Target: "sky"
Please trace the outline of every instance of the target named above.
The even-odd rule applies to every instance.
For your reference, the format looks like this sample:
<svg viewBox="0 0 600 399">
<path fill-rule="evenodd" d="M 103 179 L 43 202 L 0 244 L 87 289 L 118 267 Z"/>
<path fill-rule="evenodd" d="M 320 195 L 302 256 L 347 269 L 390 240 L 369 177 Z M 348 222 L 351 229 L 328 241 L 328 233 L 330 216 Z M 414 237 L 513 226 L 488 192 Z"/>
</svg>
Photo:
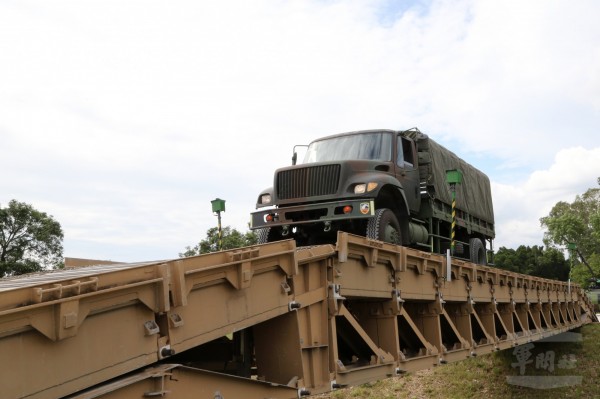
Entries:
<svg viewBox="0 0 600 399">
<path fill-rule="evenodd" d="M 218 2 L 178 1 L 54 1 L 0 0 L 0 207 L 15 198 L 53 216 L 64 228 L 64 256 L 129 262 L 176 258 L 186 247 L 197 244 L 217 222 L 209 201 L 218 198 L 227 200 L 221 223 L 245 232 L 259 192 L 272 185 L 274 169 L 291 164 L 292 147 L 326 135 L 355 130 L 382 128 L 398 130 L 416 127 L 487 174 L 491 178 L 496 222 L 495 248 L 542 244 L 543 231 L 539 222 L 559 200 L 570 202 L 597 183 L 600 167 L 600 1 L 520 1 L 263 0 Z"/>
</svg>

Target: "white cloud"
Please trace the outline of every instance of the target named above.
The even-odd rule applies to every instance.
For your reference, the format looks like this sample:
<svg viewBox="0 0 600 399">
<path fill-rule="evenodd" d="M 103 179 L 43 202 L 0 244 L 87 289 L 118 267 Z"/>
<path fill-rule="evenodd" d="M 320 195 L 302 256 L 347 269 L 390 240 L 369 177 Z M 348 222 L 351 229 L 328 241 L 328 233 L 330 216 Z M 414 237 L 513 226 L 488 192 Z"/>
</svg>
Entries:
<svg viewBox="0 0 600 399">
<path fill-rule="evenodd" d="M 562 149 L 580 145 L 587 149 L 600 146 L 600 27 L 596 22 L 599 2 L 546 2 L 442 1 L 403 3 L 401 13 L 392 2 L 349 1 L 284 1 L 180 2 L 34 1 L 4 2 L 0 7 L 0 170 L 7 171 L 0 182 L 0 203 L 15 197 L 56 215 L 66 231 L 66 255 L 117 259 L 115 252 L 130 260 L 172 256 L 201 237 L 215 222 L 208 203 L 217 196 L 228 200 L 224 222 L 244 230 L 258 192 L 271 184 L 273 169 L 289 164 L 292 146 L 326 134 L 365 128 L 408 128 L 416 126 L 489 174 L 499 187 L 523 189 L 530 172 L 549 169 L 551 160 Z M 536 227 L 520 226 L 513 229 L 532 233 Z"/>
<path fill-rule="evenodd" d="M 597 179 L 600 175 L 600 147 L 592 149 L 586 149 L 579 146 L 558 151 L 553 163 L 548 169 L 536 171 L 525 182 L 512 185 L 493 183 L 492 188 L 495 207 L 497 237 L 495 243 L 497 248 L 503 246 L 514 249 L 520 245 L 542 245 L 543 230 L 540 225 L 540 218 L 548 215 L 553 206 L 560 201 L 572 202 L 576 195 L 581 195 L 588 189 L 596 186 Z"/>
</svg>

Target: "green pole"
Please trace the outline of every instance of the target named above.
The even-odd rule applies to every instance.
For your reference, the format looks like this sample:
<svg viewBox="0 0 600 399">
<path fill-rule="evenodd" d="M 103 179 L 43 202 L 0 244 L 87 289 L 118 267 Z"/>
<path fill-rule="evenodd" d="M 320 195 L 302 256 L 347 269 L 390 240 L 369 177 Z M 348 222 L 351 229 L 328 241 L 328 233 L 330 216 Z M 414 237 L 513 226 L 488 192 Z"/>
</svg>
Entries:
<svg viewBox="0 0 600 399">
<path fill-rule="evenodd" d="M 456 229 L 456 185 L 462 183 L 462 172 L 457 169 L 451 170 L 446 170 L 446 180 L 450 187 L 452 195 L 451 221 L 450 244 L 450 252 L 453 257 L 455 253 L 455 247 L 456 243 L 455 239 Z"/>
<path fill-rule="evenodd" d="M 455 242 L 456 220 L 456 189 L 455 184 L 451 184 L 452 198 L 452 207 L 451 236 L 451 255 L 454 256 L 455 252 Z"/>
<path fill-rule="evenodd" d="M 219 211 L 217 212 L 218 220 L 218 250 L 221 251 L 223 250 L 222 235 L 221 216 L 221 212 Z"/>
</svg>

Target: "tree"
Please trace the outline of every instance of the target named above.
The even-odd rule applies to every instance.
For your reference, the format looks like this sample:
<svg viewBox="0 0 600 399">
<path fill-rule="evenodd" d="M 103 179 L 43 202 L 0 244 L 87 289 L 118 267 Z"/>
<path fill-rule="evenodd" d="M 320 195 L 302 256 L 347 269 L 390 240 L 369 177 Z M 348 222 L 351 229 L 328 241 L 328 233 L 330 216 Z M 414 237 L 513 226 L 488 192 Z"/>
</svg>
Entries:
<svg viewBox="0 0 600 399">
<path fill-rule="evenodd" d="M 540 219 L 541 225 L 548 229 L 544 234 L 544 244 L 564 249 L 570 244 L 575 244 L 578 252 L 572 253 L 572 266 L 571 279 L 584 287 L 589 287 L 591 278 L 600 279 L 600 188 L 591 188 L 581 195 L 577 195 L 573 203 L 559 202 L 552 208 L 549 215 Z M 580 263 L 579 253 L 588 261 L 593 273 L 584 265 Z M 600 177 L 597 182 L 600 184 Z"/>
<path fill-rule="evenodd" d="M 230 226 L 222 228 L 222 235 L 223 249 L 233 249 L 257 244 L 257 237 L 255 233 L 251 231 L 244 233 L 242 233 Z M 196 246 L 193 247 L 187 246 L 184 252 L 179 254 L 180 257 L 188 257 L 218 251 L 218 227 L 214 227 L 207 230 L 207 237 L 199 242 Z"/>
<path fill-rule="evenodd" d="M 537 262 L 531 273 L 531 275 L 544 278 L 553 279 L 557 279 L 563 281 L 567 281 L 569 278 L 570 266 L 568 261 L 565 257 L 563 252 L 555 248 L 546 248 L 542 250 L 541 257 L 536 258 Z"/>
<path fill-rule="evenodd" d="M 573 203 L 570 204 L 563 201 L 558 202 L 552 209 L 549 215 L 540 219 L 541 225 L 547 228 L 547 232 L 544 233 L 544 244 L 551 246 L 556 246 L 564 248 L 570 243 L 575 243 L 577 247 L 586 258 L 595 253 L 600 253 L 600 188 L 590 188 L 581 196 L 577 195 Z"/>
<path fill-rule="evenodd" d="M 598 279 L 600 275 L 600 254 L 594 254 L 586 259 L 592 270 L 593 274 L 589 270 L 583 263 L 579 262 L 574 262 L 571 273 L 571 279 L 575 282 L 580 285 L 585 289 L 590 288 L 597 288 L 600 286 L 599 282 L 594 279 Z"/>
<path fill-rule="evenodd" d="M 540 277 L 565 281 L 569 278 L 569 265 L 562 252 L 554 248 L 546 248 L 537 245 L 532 247 L 520 245 L 516 250 L 501 247 L 495 255 L 495 265 L 500 268 L 511 271 Z"/>
<path fill-rule="evenodd" d="M 518 250 L 502 247 L 497 252 L 494 257 L 495 266 L 502 269 L 507 270 L 518 273 L 525 273 L 528 268 L 524 259 L 523 254 L 522 248 L 526 248 L 524 246 L 520 246 L 521 251 L 517 252 Z"/>
<path fill-rule="evenodd" d="M 15 275 L 39 271 L 49 268 L 59 267 L 63 261 L 62 256 L 63 246 L 62 248 L 63 232 L 59 223 L 50 216 L 33 208 L 31 205 L 13 200 L 11 200 L 6 208 L 0 207 L 0 277 Z"/>
</svg>

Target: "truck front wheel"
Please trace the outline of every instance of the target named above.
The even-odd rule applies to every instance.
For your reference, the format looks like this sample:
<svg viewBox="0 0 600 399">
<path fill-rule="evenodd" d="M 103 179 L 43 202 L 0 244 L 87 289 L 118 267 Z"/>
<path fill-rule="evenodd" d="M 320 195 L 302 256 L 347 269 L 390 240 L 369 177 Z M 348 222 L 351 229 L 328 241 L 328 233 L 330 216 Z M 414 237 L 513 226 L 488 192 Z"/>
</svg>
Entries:
<svg viewBox="0 0 600 399">
<path fill-rule="evenodd" d="M 257 240 L 257 244 L 262 244 L 281 240 L 285 239 L 281 235 L 281 229 L 267 227 L 267 228 L 256 229 Z"/>
<path fill-rule="evenodd" d="M 378 240 L 394 244 L 402 244 L 402 237 L 399 223 L 395 215 L 392 210 L 385 208 L 376 210 L 374 217 L 368 220 L 366 232 L 366 237 L 372 239 Z"/>
</svg>

